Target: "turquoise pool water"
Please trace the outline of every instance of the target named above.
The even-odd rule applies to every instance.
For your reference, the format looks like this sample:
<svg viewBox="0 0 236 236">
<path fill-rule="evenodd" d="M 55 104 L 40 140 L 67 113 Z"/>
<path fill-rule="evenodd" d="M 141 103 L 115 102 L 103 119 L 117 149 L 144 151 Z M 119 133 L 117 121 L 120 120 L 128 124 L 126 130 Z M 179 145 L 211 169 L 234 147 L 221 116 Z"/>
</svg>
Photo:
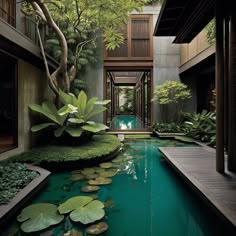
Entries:
<svg viewBox="0 0 236 236">
<path fill-rule="evenodd" d="M 114 117 L 112 121 L 111 128 L 111 129 L 118 130 L 140 130 L 144 128 L 142 123 L 140 119 L 138 117 L 130 115 L 119 115 L 115 117 Z"/>
<path fill-rule="evenodd" d="M 100 201 L 109 201 L 113 203 L 110 207 L 105 209 L 106 215 L 103 220 L 109 225 L 109 230 L 100 235 L 109 236 L 201 236 L 232 235 L 226 227 L 201 201 L 175 173 L 163 159 L 157 150 L 158 146 L 181 146 L 181 143 L 166 140 L 158 142 L 156 138 L 151 140 L 130 141 L 122 154 L 118 156 L 118 160 L 123 160 L 117 163 L 113 162 L 113 167 L 118 169 L 117 175 L 112 178 L 113 183 L 110 185 L 102 186 L 100 190 L 96 193 Z M 70 197 L 78 195 L 94 195 L 94 193 L 85 194 L 80 192 L 80 187 L 86 184 L 85 181 L 75 182 L 70 180 L 71 173 L 60 173 L 51 175 L 48 187 L 32 202 L 49 202 L 57 205 L 63 202 Z M 41 236 L 49 235 L 58 236 L 63 236 L 65 232 L 73 228 L 83 229 L 82 225 L 73 223 L 68 218 L 63 223 L 42 233 L 33 233 L 34 236 L 40 235 Z M 19 232 L 18 236 L 27 235 Z"/>
</svg>

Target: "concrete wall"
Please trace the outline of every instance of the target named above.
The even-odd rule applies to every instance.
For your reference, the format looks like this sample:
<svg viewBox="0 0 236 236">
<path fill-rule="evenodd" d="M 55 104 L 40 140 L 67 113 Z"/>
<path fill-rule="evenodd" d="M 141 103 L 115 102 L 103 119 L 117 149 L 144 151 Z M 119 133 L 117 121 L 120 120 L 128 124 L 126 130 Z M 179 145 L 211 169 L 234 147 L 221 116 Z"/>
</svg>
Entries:
<svg viewBox="0 0 236 236">
<path fill-rule="evenodd" d="M 32 103 L 40 103 L 44 100 L 48 99 L 51 93 L 50 92 L 47 83 L 44 71 L 39 69 L 25 61 L 18 59 L 18 72 L 17 70 L 18 78 L 18 147 L 14 149 L 4 153 L 0 154 L 0 159 L 6 158 L 10 156 L 27 150 L 35 144 L 37 139 L 37 134 L 33 134 L 30 132 L 30 128 L 33 122 L 32 120 L 32 116 L 30 115 L 28 105 Z"/>
<path fill-rule="evenodd" d="M 97 63 L 93 65 L 88 66 L 85 72 L 82 77 L 83 80 L 85 80 L 88 88 L 87 94 L 88 96 L 88 98 L 94 97 L 98 97 L 100 101 L 104 99 L 103 94 L 103 47 L 101 39 L 99 42 L 98 40 L 98 45 L 96 53 Z M 93 117 L 93 119 L 94 121 L 103 123 L 103 115 L 102 113 Z"/>
<path fill-rule="evenodd" d="M 180 80 L 179 74 L 180 58 L 180 45 L 176 44 L 172 44 L 172 43 L 174 39 L 173 37 L 154 37 L 153 42 L 153 51 L 154 49 L 153 56 L 153 65 L 153 83 L 154 87 L 161 84 L 167 80 Z M 153 120 L 156 121 L 160 120 L 161 115 L 160 112 L 160 106 L 156 104 L 154 104 L 153 115 Z M 158 14 L 154 14 L 156 15 L 153 15 L 153 20 L 154 26 L 155 26 L 158 16 Z"/>
</svg>

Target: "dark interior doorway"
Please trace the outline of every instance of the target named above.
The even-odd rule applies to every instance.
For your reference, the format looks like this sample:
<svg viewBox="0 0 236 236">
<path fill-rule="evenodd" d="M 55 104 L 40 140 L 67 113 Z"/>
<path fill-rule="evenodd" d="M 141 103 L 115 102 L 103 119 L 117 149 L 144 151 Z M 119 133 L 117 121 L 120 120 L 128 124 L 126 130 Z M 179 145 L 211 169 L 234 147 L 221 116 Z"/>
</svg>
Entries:
<svg viewBox="0 0 236 236">
<path fill-rule="evenodd" d="M 0 78 L 0 153 L 11 149 L 17 146 L 17 90 L 16 69 L 17 63 L 16 59 L 4 53 L 0 52 L 0 69 L 1 73 Z"/>
</svg>

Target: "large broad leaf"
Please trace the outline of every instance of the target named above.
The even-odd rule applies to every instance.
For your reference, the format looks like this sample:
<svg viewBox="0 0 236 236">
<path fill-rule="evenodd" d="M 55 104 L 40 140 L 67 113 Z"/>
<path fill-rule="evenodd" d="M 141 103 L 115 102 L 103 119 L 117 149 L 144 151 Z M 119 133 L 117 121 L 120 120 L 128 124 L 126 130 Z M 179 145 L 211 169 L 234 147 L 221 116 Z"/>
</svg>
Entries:
<svg viewBox="0 0 236 236">
<path fill-rule="evenodd" d="M 91 117 L 102 112 L 106 110 L 106 108 L 101 106 L 102 107 L 98 107 L 91 112 L 90 114 L 86 114 L 86 120 L 87 120 Z"/>
<path fill-rule="evenodd" d="M 96 101 L 95 104 L 100 105 L 106 105 L 112 101 L 110 100 L 104 100 L 102 101 Z"/>
<path fill-rule="evenodd" d="M 70 104 L 74 104 L 72 103 L 73 97 L 71 94 L 68 94 L 64 92 L 61 90 L 59 90 L 59 95 L 60 99 L 63 103 L 65 105 Z"/>
<path fill-rule="evenodd" d="M 82 129 L 81 128 L 67 127 L 66 127 L 65 131 L 71 135 L 73 137 L 80 137 L 82 133 Z"/>
<path fill-rule="evenodd" d="M 62 135 L 66 128 L 66 126 L 62 126 L 64 127 L 60 127 L 55 130 L 54 129 L 54 133 L 55 137 L 60 137 Z"/>
<path fill-rule="evenodd" d="M 80 124 L 86 122 L 82 119 L 75 118 L 71 118 L 67 120 L 71 123 Z"/>
<path fill-rule="evenodd" d="M 64 219 L 63 215 L 58 214 L 57 206 L 47 203 L 43 203 L 39 204 L 34 204 L 27 207 L 23 209 L 20 215 L 18 215 L 17 220 L 20 222 L 24 222 L 21 226 L 22 231 L 29 233 L 30 232 L 34 232 L 42 230 L 47 228 L 52 225 L 58 224 L 59 223 Z"/>
<path fill-rule="evenodd" d="M 68 104 L 64 106 L 59 110 L 58 109 L 58 113 L 61 117 L 62 116 L 66 114 L 73 113 L 77 112 L 78 109 L 76 109 L 78 108 L 70 104 Z"/>
<path fill-rule="evenodd" d="M 79 197 L 74 197 L 68 200 L 64 203 L 58 207 L 58 209 L 61 214 L 65 214 L 71 211 L 70 216 L 71 220 L 75 221 L 76 222 L 80 222 L 84 224 L 88 224 L 98 220 L 104 217 L 105 213 L 103 209 L 105 205 L 101 202 L 97 200 L 93 200 L 93 198 L 85 196 L 77 196 Z"/>
<path fill-rule="evenodd" d="M 31 131 L 33 132 L 37 132 L 37 131 L 41 130 L 50 126 L 54 126 L 57 124 L 53 123 L 41 123 L 43 124 L 36 125 L 31 127 Z"/>
<path fill-rule="evenodd" d="M 78 108 L 80 115 L 84 115 L 86 107 L 87 101 L 87 96 L 83 90 L 79 93 L 78 98 Z"/>
<path fill-rule="evenodd" d="M 96 133 L 103 130 L 110 128 L 105 125 L 100 123 L 96 123 L 94 124 L 88 124 L 81 127 L 83 130 L 89 131 L 95 133 Z"/>
<path fill-rule="evenodd" d="M 45 103 L 43 103 L 42 106 L 41 106 L 37 104 L 31 104 L 30 103 L 29 108 L 32 110 L 42 114 L 51 120 L 60 125 L 60 122 L 57 117 L 57 114 L 54 113 L 54 109 L 49 111 L 49 107 L 47 106 L 46 110 L 45 108 L 44 110 L 45 106 L 46 108 Z"/>
<path fill-rule="evenodd" d="M 90 99 L 89 100 L 87 103 L 85 111 L 85 114 L 89 114 L 93 111 L 95 103 L 98 99 L 97 97 L 94 97 Z"/>
</svg>

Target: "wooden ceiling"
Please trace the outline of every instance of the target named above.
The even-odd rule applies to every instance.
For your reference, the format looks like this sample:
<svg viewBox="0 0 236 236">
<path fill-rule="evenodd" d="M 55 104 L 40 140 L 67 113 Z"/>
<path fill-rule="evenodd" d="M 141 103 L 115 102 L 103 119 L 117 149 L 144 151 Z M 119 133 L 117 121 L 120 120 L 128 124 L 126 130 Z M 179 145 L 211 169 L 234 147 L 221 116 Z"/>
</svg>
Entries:
<svg viewBox="0 0 236 236">
<path fill-rule="evenodd" d="M 154 36 L 175 36 L 174 43 L 189 43 L 205 26 L 214 16 L 214 6 L 215 0 L 164 0 L 162 5 L 158 19 L 155 28 L 154 32 Z"/>
</svg>

